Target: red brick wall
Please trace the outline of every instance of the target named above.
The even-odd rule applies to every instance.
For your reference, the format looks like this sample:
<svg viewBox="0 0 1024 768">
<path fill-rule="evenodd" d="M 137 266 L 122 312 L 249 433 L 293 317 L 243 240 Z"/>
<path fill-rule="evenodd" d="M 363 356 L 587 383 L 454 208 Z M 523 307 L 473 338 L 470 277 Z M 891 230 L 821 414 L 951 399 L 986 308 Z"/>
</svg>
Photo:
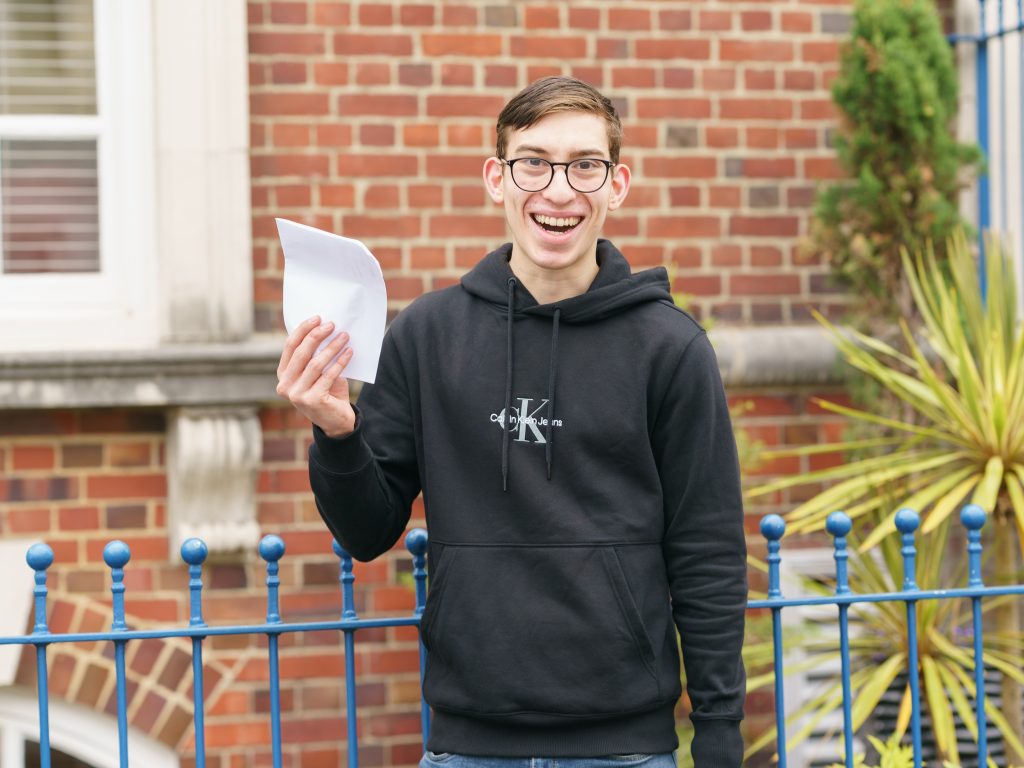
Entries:
<svg viewBox="0 0 1024 768">
<path fill-rule="evenodd" d="M 505 237 L 502 211 L 485 198 L 481 182 L 482 160 L 494 151 L 494 119 L 506 100 L 532 80 L 548 74 L 573 74 L 597 85 L 616 101 L 625 124 L 624 159 L 634 170 L 634 185 L 625 208 L 610 219 L 606 230 L 638 267 L 671 263 L 677 290 L 693 295 L 691 306 L 698 315 L 731 322 L 800 322 L 808 303 L 833 305 L 841 299 L 829 291 L 825 267 L 796 253 L 817 182 L 837 174 L 828 135 L 835 118 L 827 87 L 835 75 L 837 48 L 847 11 L 845 0 L 738 3 L 598 2 L 249 2 L 256 324 L 262 331 L 280 327 L 282 259 L 273 219 L 280 215 L 364 240 L 382 263 L 393 309 L 400 308 L 424 291 L 449 285 Z"/>
</svg>

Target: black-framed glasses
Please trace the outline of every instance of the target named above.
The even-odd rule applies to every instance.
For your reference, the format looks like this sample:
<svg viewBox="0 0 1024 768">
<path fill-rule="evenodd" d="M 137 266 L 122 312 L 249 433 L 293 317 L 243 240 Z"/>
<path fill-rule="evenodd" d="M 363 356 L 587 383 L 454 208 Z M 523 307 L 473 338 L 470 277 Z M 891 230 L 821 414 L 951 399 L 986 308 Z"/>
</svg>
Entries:
<svg viewBox="0 0 1024 768">
<path fill-rule="evenodd" d="M 509 160 L 502 159 L 501 162 L 509 167 L 513 181 L 522 191 L 537 192 L 545 189 L 553 182 L 555 167 L 563 167 L 570 187 L 581 193 L 591 193 L 600 189 L 605 183 L 611 169 L 615 164 L 607 160 L 596 158 L 582 158 L 567 162 L 551 162 L 543 158 L 531 157 L 523 157 Z"/>
</svg>

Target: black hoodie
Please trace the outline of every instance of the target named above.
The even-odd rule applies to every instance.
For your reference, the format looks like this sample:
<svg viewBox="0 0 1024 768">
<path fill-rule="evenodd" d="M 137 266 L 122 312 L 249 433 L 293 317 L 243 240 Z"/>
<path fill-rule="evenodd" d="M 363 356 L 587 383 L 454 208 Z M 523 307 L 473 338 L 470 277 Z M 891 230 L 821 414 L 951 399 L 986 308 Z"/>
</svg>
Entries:
<svg viewBox="0 0 1024 768">
<path fill-rule="evenodd" d="M 333 534 L 352 556 L 367 561 L 391 549 L 407 525 L 413 500 L 422 489 L 430 538 L 431 585 L 420 633 L 429 653 L 423 691 L 435 714 L 428 747 L 433 751 L 512 757 L 578 757 L 670 751 L 677 747 L 673 710 L 681 694 L 676 629 L 681 637 L 696 736 L 691 748 L 697 768 L 740 766 L 744 674 L 740 658 L 746 597 L 745 543 L 736 452 L 716 361 L 703 329 L 672 303 L 663 268 L 632 275 L 625 259 L 607 240 L 597 246 L 599 273 L 585 295 L 539 306 L 509 268 L 510 244 L 490 254 L 454 287 L 423 296 L 398 316 L 385 338 L 376 382 L 361 391 L 356 432 L 336 441 L 315 428 L 309 470 L 318 508 Z"/>
</svg>

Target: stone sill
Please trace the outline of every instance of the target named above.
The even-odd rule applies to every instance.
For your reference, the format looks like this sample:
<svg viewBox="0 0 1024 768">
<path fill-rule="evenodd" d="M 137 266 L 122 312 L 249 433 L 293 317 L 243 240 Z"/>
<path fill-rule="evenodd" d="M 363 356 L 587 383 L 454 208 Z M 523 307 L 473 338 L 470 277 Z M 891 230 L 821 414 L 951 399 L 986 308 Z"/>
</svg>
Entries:
<svg viewBox="0 0 1024 768">
<path fill-rule="evenodd" d="M 276 370 L 284 338 L 267 335 L 236 343 L 170 345 L 154 349 L 86 352 L 0 354 L 0 409 L 185 406 L 224 406 L 275 402 Z M 816 326 L 780 326 L 772 327 L 716 327 L 710 332 L 726 387 L 744 387 L 822 384 L 839 382 L 836 350 L 823 329 Z"/>
<path fill-rule="evenodd" d="M 155 349 L 50 353 L 0 353 L 0 409 L 185 406 L 253 404 L 275 400 L 276 370 L 284 339 L 274 336 L 263 336 L 236 343 L 166 345 Z"/>
</svg>

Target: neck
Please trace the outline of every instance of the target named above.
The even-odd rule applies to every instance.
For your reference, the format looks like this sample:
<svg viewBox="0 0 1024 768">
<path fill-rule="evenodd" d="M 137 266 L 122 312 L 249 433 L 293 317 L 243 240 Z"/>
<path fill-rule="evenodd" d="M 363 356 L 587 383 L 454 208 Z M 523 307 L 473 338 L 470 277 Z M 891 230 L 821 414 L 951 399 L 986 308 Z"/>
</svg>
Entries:
<svg viewBox="0 0 1024 768">
<path fill-rule="evenodd" d="M 512 272 L 540 305 L 549 304 L 581 295 L 587 291 L 599 272 L 595 248 L 592 253 L 563 268 L 557 269 L 550 269 L 538 266 L 519 252 L 514 246 L 509 262 Z"/>
</svg>

